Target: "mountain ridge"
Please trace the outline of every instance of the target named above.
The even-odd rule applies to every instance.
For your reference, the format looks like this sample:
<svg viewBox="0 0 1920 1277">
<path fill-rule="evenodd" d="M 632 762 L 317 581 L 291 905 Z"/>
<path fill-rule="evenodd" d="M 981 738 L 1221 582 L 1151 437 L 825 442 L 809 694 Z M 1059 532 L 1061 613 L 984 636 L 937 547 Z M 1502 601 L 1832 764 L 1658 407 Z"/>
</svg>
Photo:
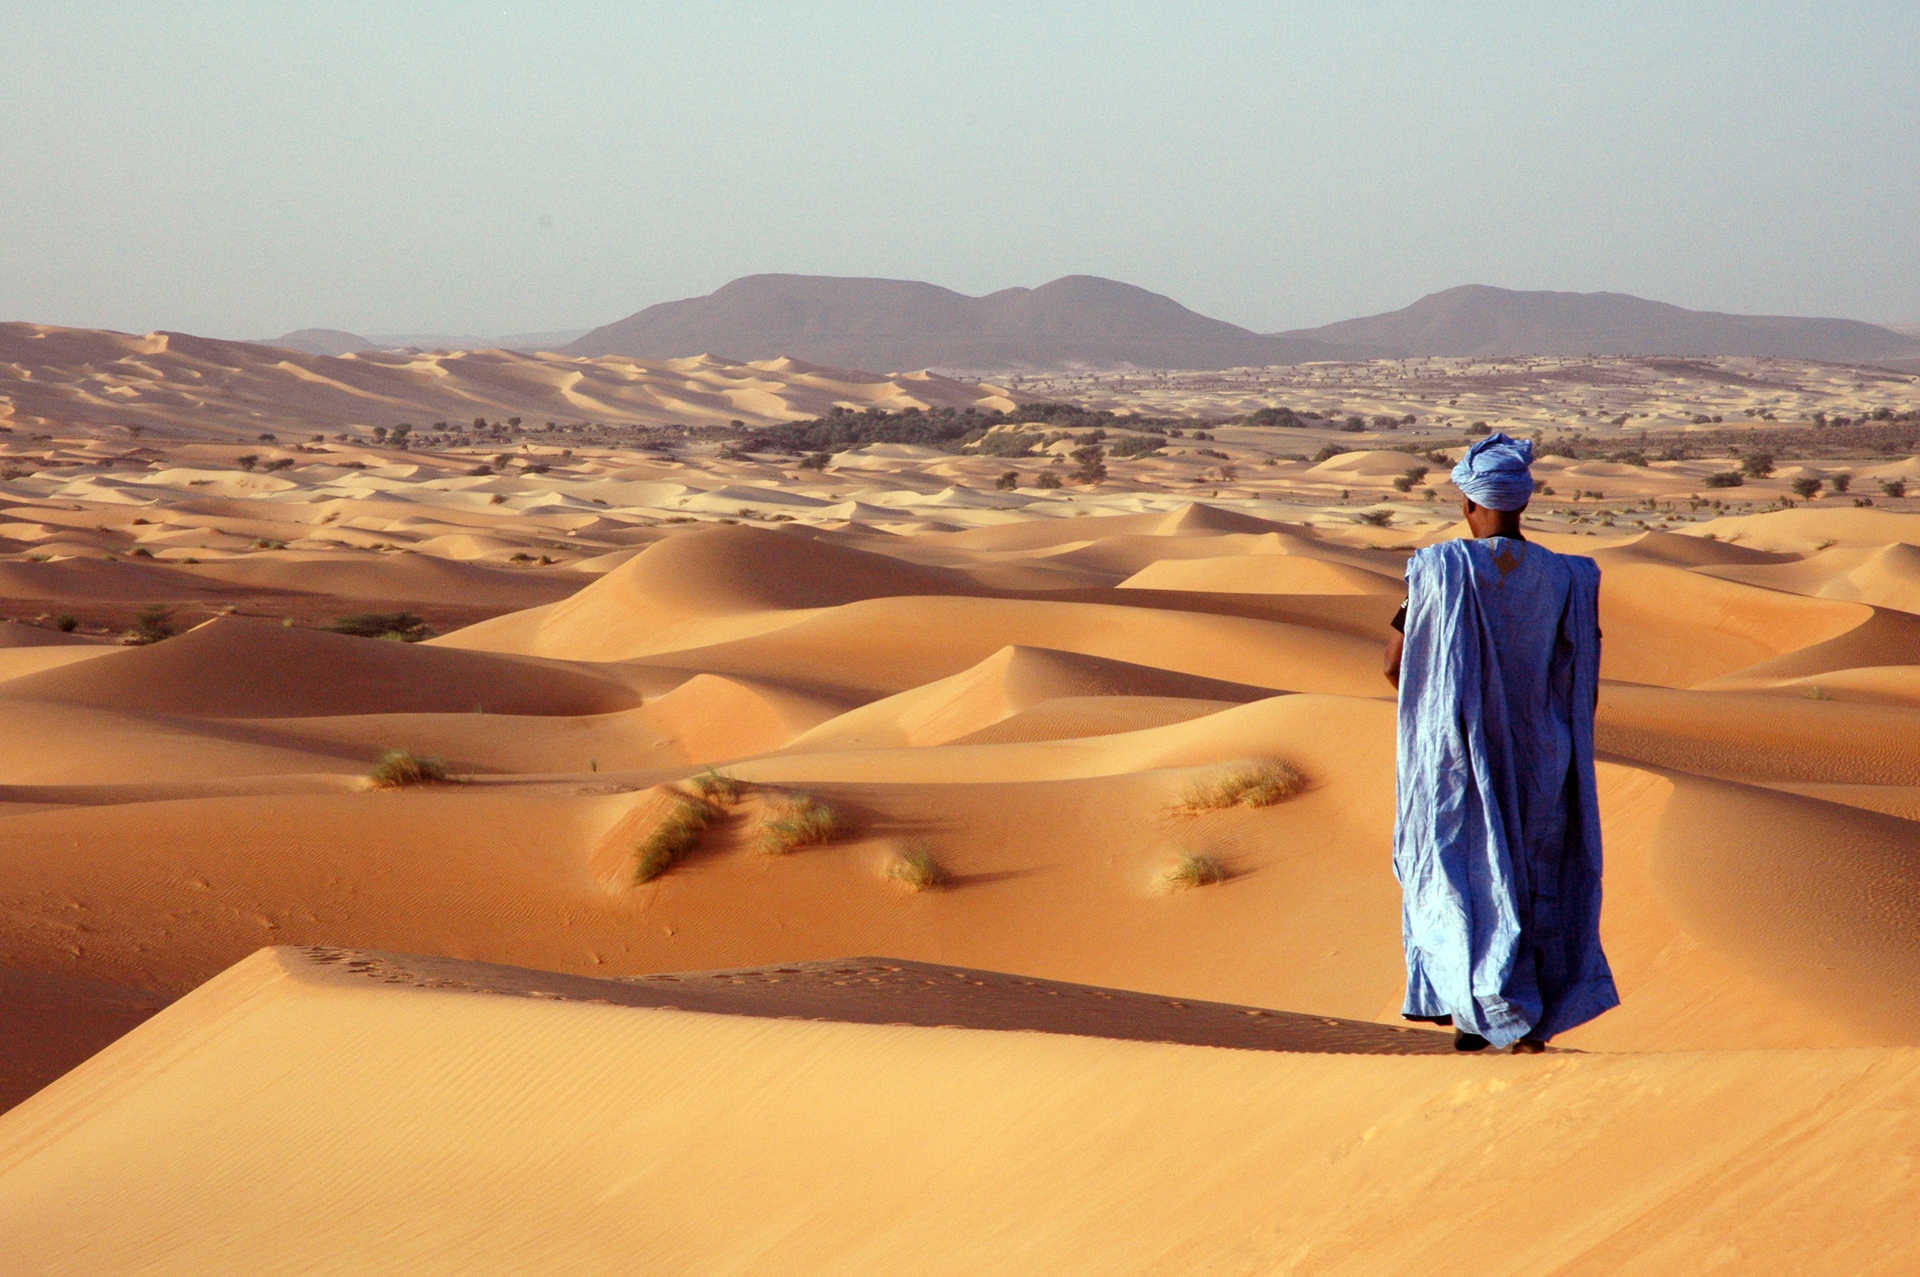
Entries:
<svg viewBox="0 0 1920 1277">
<path fill-rule="evenodd" d="M 527 334 L 517 339 L 448 338 L 445 348 L 549 349 L 572 356 L 619 355 L 646 361 L 710 353 L 743 362 L 786 356 L 834 367 L 897 371 L 924 368 L 971 372 L 1082 367 L 1199 369 L 1371 358 L 1571 356 L 1778 356 L 1840 362 L 1911 362 L 1920 358 L 1920 333 L 1845 318 L 1742 314 L 1695 310 L 1624 293 L 1521 290 L 1471 283 L 1431 293 L 1400 309 L 1314 327 L 1262 333 L 1198 313 L 1162 293 L 1094 275 L 1070 274 L 1036 287 L 1013 286 L 975 297 L 924 281 L 870 277 L 765 273 L 739 277 L 702 296 L 661 302 L 584 333 Z M 426 345 L 318 328 L 298 330 L 263 343 L 324 355 Z"/>
<path fill-rule="evenodd" d="M 1749 315 L 1693 310 L 1624 293 L 1515 290 L 1470 283 L 1430 294 L 1399 310 L 1278 334 L 1299 339 L 1376 349 L 1381 357 L 1453 356 L 1494 357 L 1533 355 L 1777 356 L 1856 362 L 1920 355 L 1920 340 L 1864 321 L 1823 317 Z"/>
<path fill-rule="evenodd" d="M 975 297 L 916 280 L 761 273 L 736 279 L 707 295 L 656 304 L 591 332 L 565 349 L 568 354 L 660 358 L 702 350 L 728 354 L 737 349 L 767 350 L 817 362 L 897 369 L 939 366 L 944 369 L 1042 367 L 1081 364 L 1208 368 L 1337 358 L 1348 353 L 1308 339 L 1277 338 L 1198 314 L 1165 295 L 1095 275 L 1066 275 L 1035 288 L 1014 287 Z"/>
</svg>

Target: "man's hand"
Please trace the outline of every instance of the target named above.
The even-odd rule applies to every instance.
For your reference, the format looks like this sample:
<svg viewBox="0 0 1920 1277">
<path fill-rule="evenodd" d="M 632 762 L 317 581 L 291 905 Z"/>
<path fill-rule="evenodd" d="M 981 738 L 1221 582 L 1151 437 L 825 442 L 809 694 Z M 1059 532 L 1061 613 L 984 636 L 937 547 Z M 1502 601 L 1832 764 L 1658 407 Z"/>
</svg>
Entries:
<svg viewBox="0 0 1920 1277">
<path fill-rule="evenodd" d="M 1393 631 L 1387 643 L 1385 653 L 1384 672 L 1389 681 L 1398 688 L 1404 644 L 1404 635 L 1398 631 Z"/>
</svg>

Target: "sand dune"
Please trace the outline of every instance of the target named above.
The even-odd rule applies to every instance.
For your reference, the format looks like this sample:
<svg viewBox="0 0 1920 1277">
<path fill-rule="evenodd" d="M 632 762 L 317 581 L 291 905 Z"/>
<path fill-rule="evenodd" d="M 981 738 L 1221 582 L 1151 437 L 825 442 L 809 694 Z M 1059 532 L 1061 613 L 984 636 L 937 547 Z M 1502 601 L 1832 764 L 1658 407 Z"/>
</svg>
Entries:
<svg viewBox="0 0 1920 1277">
<path fill-rule="evenodd" d="M 1233 704 L 1271 695 L 1270 689 L 1169 673 L 1161 669 L 1067 652 L 1010 645 L 961 673 L 871 702 L 821 724 L 790 742 L 794 750 L 810 749 L 937 745 L 969 737 L 1052 700 L 1126 697 L 1175 698 Z"/>
<path fill-rule="evenodd" d="M 1122 587 L 1240 593 L 1305 594 L 1357 594 L 1405 596 L 1404 581 L 1390 574 L 1302 555 L 1235 556 L 1161 561 L 1149 565 L 1120 583 Z"/>
<path fill-rule="evenodd" d="M 1306 402 L 1420 420 L 1367 433 L 1221 423 L 1139 458 L 1112 456 L 1104 483 L 1039 486 L 1074 439 L 1020 460 L 888 443 L 837 451 L 824 471 L 693 431 L 644 439 L 566 429 L 399 450 L 366 429 L 182 442 L 60 427 L 0 433 L 0 1016 L 0 1103 L 52 1086 L 0 1122 L 0 1230 L 26 1262 L 56 1269 L 327 1267 L 978 1268 L 951 1241 L 992 1235 L 1022 1268 L 1447 1268 L 1483 1258 L 1466 1240 L 1499 1229 L 1510 1268 L 1901 1267 L 1919 987 L 1920 557 L 1905 498 L 1797 497 L 1786 481 L 1841 464 L 1798 459 L 1734 491 L 1703 486 L 1732 459 L 1551 461 L 1530 536 L 1603 565 L 1599 784 L 1608 861 L 1603 931 L 1626 1001 L 1539 1060 L 1463 1059 L 1397 1022 L 1403 976 L 1393 875 L 1394 703 L 1379 660 L 1410 552 L 1459 532 L 1440 463 L 1473 415 L 1620 437 L 1714 411 L 1744 438 L 1785 426 L 1738 412 L 1908 393 L 1861 369 L 1700 361 L 1652 402 L 1646 363 L 1518 365 L 1304 366 L 1283 373 Z M 239 392 L 416 406 L 449 387 L 496 403 L 529 391 L 615 420 L 614 405 L 726 416 L 958 396 L 935 380 L 689 357 L 661 365 L 393 353 L 259 371 L 256 356 L 165 334 L 111 341 L 41 330 L 47 361 L 99 362 L 87 395 L 144 412 L 194 396 L 178 370 L 228 368 Z M 1300 770 L 1304 788 L 1266 807 L 1195 808 L 1190 795 L 1233 769 L 1276 759 Z M 1136 404 L 1274 402 L 1251 372 L 1141 379 Z M 642 839 L 705 787 L 705 823 L 655 878 L 635 881 Z M 366 773 L 388 748 L 442 759 L 453 782 L 375 792 Z M 417 645 L 326 632 L 348 613 L 411 612 L 434 636 Z M 768 855 L 767 824 L 808 797 L 834 815 L 821 839 Z M 1217 862 L 1223 881 L 1176 890 L 1167 871 L 1191 855 Z M 1393 488 L 1418 463 L 1440 487 Z M 1065 1209 L 1034 1183 L 1080 1186 Z"/>
<path fill-rule="evenodd" d="M 251 440 L 263 406 L 315 429 L 355 423 L 493 416 L 597 417 L 644 423 L 796 420 L 823 414 L 839 403 L 1000 408 L 1015 402 L 1007 393 L 941 377 L 885 377 L 794 363 L 745 364 L 716 357 L 648 362 L 607 355 L 591 358 L 503 351 L 415 352 L 368 350 L 330 356 L 174 333 L 128 334 L 8 322 L 0 325 L 0 364 L 30 372 L 6 381 L 7 418 L 19 425 L 140 426 L 161 436 L 183 433 L 180 422 L 190 415 L 195 431 L 224 430 Z M 260 475 L 251 481 L 268 490 L 282 484 Z"/>
<path fill-rule="evenodd" d="M 1065 1033 L 770 1019 L 777 1014 L 829 1015 L 869 979 L 932 985 L 953 1024 L 1068 1019 L 1070 999 L 1102 1016 L 1102 991 L 1014 982 L 981 972 L 864 964 L 745 972 L 684 987 L 583 983 L 460 964 L 416 964 L 346 951 L 270 951 L 251 958 L 0 1122 L 0 1210 L 18 1262 L 37 1271 L 227 1267 L 263 1255 L 302 1271 L 400 1266 L 419 1271 L 506 1271 L 532 1263 L 571 1268 L 978 1271 L 980 1237 L 1017 1237 L 1023 1268 L 1174 1271 L 1332 1267 L 1481 1272 L 1489 1261 L 1459 1239 L 1497 1233 L 1505 1253 L 1529 1269 L 1902 1268 L 1920 1259 L 1909 1233 L 1886 1229 L 1913 1189 L 1910 1114 L 1920 1100 L 1920 1065 L 1911 1049 L 1571 1057 L 1519 1062 L 1327 1053 L 1368 1040 L 1338 1021 L 1239 1018 L 1233 1008 L 1151 1008 L 1149 1022 L 1259 1029 L 1314 1050 L 1230 1050 L 1102 1037 L 1098 1018 Z M 318 1163 L 349 1132 L 357 1174 L 327 1174 Z M 1035 1183 L 1075 1183 L 1065 1196 L 1031 1191 Z"/>
<path fill-rule="evenodd" d="M 128 649 L 96 662 L 24 676 L 5 685 L 6 696 L 86 706 L 234 718 L 487 709 L 502 714 L 595 714 L 626 707 L 633 699 L 621 684 L 538 663 L 520 663 L 482 654 L 357 638 L 272 625 L 248 617 L 214 619 L 166 643 Z"/>
</svg>

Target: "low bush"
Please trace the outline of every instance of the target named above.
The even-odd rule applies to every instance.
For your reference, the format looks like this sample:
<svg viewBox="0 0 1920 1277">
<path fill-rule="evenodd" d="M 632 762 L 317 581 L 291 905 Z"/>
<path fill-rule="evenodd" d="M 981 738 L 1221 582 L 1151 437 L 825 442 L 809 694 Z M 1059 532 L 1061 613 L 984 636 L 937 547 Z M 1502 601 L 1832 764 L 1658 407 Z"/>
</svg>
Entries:
<svg viewBox="0 0 1920 1277">
<path fill-rule="evenodd" d="M 433 757 L 417 756 L 407 750 L 393 749 L 383 754 L 369 774 L 369 782 L 374 789 L 389 789 L 448 782 L 449 776 L 444 763 Z"/>
<path fill-rule="evenodd" d="M 1189 811 L 1214 810 L 1239 806 L 1260 807 L 1272 805 L 1304 790 L 1305 778 L 1297 768 L 1281 760 L 1265 760 L 1235 766 L 1189 785 L 1183 799 L 1182 808 Z"/>
<path fill-rule="evenodd" d="M 762 829 L 761 850 L 769 854 L 783 854 L 801 846 L 830 842 L 845 831 L 844 821 L 836 809 L 811 795 L 797 794 L 788 798 L 777 811 L 766 819 Z"/>
<path fill-rule="evenodd" d="M 1209 885 L 1224 881 L 1228 875 L 1224 866 L 1215 858 L 1198 853 L 1189 852 L 1181 855 L 1164 873 L 1163 882 L 1168 888 L 1181 889 Z"/>
<path fill-rule="evenodd" d="M 737 778 L 720 772 L 714 768 L 710 767 L 688 781 L 702 799 L 728 807 L 739 800 L 745 788 L 744 783 Z"/>
<path fill-rule="evenodd" d="M 636 846 L 634 882 L 640 884 L 652 881 L 695 849 L 713 817 L 712 809 L 703 802 L 676 796 L 673 806 Z"/>
<path fill-rule="evenodd" d="M 143 645 L 159 642 L 174 635 L 176 631 L 171 619 L 172 615 L 171 609 L 161 605 L 151 605 L 141 610 L 136 616 L 134 638 L 137 643 Z"/>
<path fill-rule="evenodd" d="M 916 845 L 898 850 L 887 862 L 885 872 L 888 878 L 901 883 L 909 889 L 917 892 L 936 888 L 947 883 L 951 878 L 927 847 Z"/>
<path fill-rule="evenodd" d="M 360 637 L 395 639 L 408 642 L 416 642 L 431 636 L 431 631 L 424 620 L 416 614 L 403 611 L 399 612 L 364 613 L 350 614 L 339 618 L 328 628 L 331 632 Z"/>
</svg>

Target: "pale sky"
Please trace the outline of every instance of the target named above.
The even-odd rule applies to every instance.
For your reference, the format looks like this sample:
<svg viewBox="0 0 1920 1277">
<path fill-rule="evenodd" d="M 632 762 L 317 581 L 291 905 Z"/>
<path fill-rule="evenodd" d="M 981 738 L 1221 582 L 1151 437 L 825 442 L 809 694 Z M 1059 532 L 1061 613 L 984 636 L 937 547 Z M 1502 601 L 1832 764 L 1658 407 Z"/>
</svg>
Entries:
<svg viewBox="0 0 1920 1277">
<path fill-rule="evenodd" d="M 1368 3 L 858 3 L 181 3 L 0 0 L 0 320 L 256 338 L 311 325 L 369 333 L 504 333 L 593 326 L 763 270 L 922 279 L 973 294 L 1085 272 L 1132 282 L 1262 332 L 1389 310 L 1456 283 L 1627 292 L 1697 308 L 1920 322 L 1920 3 Z"/>
</svg>

